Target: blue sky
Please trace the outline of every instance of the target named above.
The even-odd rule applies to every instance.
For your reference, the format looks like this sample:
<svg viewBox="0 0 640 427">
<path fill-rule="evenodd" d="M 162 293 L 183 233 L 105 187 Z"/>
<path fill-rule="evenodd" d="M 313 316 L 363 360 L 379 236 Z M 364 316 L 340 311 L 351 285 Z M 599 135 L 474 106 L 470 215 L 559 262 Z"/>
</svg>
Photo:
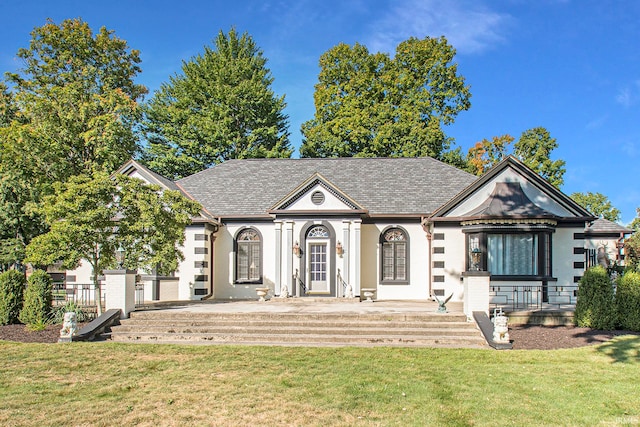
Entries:
<svg viewBox="0 0 640 427">
<path fill-rule="evenodd" d="M 14 55 L 20 47 L 28 47 L 31 30 L 51 18 L 57 23 L 67 18 L 81 17 L 95 30 L 104 25 L 141 52 L 143 71 L 137 80 L 154 92 L 170 75 L 180 72 L 181 63 L 204 50 L 220 30 L 227 31 L 233 26 L 240 32 L 247 31 L 263 51 L 274 78 L 273 91 L 286 97 L 292 143 L 296 148 L 301 144 L 300 124 L 314 116 L 313 95 L 320 55 L 340 42 L 365 44 L 371 51 L 393 52 L 397 44 L 408 37 L 445 36 L 457 50 L 458 69 L 471 87 L 471 110 L 462 113 L 446 131 L 465 151 L 478 140 L 508 133 L 517 138 L 525 130 L 539 126 L 547 128 L 560 145 L 552 156 L 567 161 L 563 192 L 603 192 L 622 213 L 622 224 L 628 224 L 635 216 L 635 208 L 640 206 L 640 113 L 640 2 L 633 0 L 430 0 L 218 1 L 116 0 L 104 1 L 70 0 L 0 0 L 0 71 L 11 71 L 20 66 Z"/>
</svg>

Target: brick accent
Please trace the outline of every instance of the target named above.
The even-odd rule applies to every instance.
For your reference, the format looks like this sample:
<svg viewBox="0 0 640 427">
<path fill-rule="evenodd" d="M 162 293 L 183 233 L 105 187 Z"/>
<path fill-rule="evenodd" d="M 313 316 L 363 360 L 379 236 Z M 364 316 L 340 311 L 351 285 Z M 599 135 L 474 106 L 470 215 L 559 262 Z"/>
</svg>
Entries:
<svg viewBox="0 0 640 427">
<path fill-rule="evenodd" d="M 433 240 L 445 240 L 445 234 L 443 233 L 434 233 L 433 236 Z"/>
<path fill-rule="evenodd" d="M 436 254 L 444 254 L 445 252 L 445 248 L 443 247 L 433 247 L 433 253 Z"/>
<path fill-rule="evenodd" d="M 208 248 L 204 247 L 197 247 L 195 248 L 194 249 L 194 253 L 197 254 L 208 254 Z"/>
<path fill-rule="evenodd" d="M 585 248 L 583 247 L 574 247 L 573 249 L 573 253 L 576 255 L 581 255 L 585 253 Z"/>
<path fill-rule="evenodd" d="M 206 234 L 195 234 L 194 239 L 196 241 L 204 241 L 208 240 Z"/>
<path fill-rule="evenodd" d="M 445 266 L 445 262 L 443 261 L 433 261 L 433 268 L 444 268 Z"/>
<path fill-rule="evenodd" d="M 208 261 L 195 261 L 194 263 L 194 267 L 197 268 L 208 268 Z"/>
<path fill-rule="evenodd" d="M 584 262 L 574 262 L 573 264 L 573 268 L 578 269 L 584 269 Z"/>
<path fill-rule="evenodd" d="M 443 283 L 445 281 L 445 277 L 442 275 L 435 275 L 437 276 L 433 276 L 433 282 L 436 283 Z"/>
</svg>

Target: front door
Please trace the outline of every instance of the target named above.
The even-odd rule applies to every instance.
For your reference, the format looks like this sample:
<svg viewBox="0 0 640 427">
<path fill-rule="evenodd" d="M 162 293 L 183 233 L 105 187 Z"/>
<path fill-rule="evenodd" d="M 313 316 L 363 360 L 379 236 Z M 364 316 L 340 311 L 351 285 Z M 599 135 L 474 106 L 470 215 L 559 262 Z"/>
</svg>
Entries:
<svg viewBox="0 0 640 427">
<path fill-rule="evenodd" d="M 315 226 L 307 233 L 307 273 L 308 293 L 312 295 L 328 295 L 331 293 L 330 274 L 330 259 L 330 241 L 329 234 L 325 227 L 319 226 Z"/>
</svg>

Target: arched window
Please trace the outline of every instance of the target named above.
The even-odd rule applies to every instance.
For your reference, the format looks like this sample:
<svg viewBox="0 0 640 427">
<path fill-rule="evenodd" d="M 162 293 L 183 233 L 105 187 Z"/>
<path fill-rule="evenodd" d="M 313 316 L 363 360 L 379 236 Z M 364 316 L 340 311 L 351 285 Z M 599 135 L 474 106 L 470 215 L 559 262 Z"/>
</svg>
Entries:
<svg viewBox="0 0 640 427">
<path fill-rule="evenodd" d="M 405 231 L 399 228 L 389 228 L 383 232 L 381 237 L 382 249 L 381 271 L 382 283 L 408 283 L 408 255 L 407 236 Z"/>
<path fill-rule="evenodd" d="M 262 279 L 261 258 L 262 258 L 261 249 L 261 238 L 259 233 L 253 229 L 249 228 L 241 231 L 236 238 L 236 283 L 261 283 Z"/>
</svg>

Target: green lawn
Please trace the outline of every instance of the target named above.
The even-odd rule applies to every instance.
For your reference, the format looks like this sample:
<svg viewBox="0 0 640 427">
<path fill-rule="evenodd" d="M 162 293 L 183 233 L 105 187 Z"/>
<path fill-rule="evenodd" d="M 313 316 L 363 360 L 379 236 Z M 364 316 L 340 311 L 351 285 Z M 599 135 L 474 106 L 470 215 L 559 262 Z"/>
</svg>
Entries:
<svg viewBox="0 0 640 427">
<path fill-rule="evenodd" d="M 154 426 L 173 425 L 298 425 L 302 426 L 363 425 L 385 426 L 464 425 L 640 425 L 640 337 L 622 337 L 600 346 L 558 351 L 507 351 L 448 349 L 369 348 L 321 348 L 145 345 L 107 343 L 39 344 L 0 343 L 0 425 L 57 426 L 65 424 L 95 426 L 132 425 Z"/>
</svg>

